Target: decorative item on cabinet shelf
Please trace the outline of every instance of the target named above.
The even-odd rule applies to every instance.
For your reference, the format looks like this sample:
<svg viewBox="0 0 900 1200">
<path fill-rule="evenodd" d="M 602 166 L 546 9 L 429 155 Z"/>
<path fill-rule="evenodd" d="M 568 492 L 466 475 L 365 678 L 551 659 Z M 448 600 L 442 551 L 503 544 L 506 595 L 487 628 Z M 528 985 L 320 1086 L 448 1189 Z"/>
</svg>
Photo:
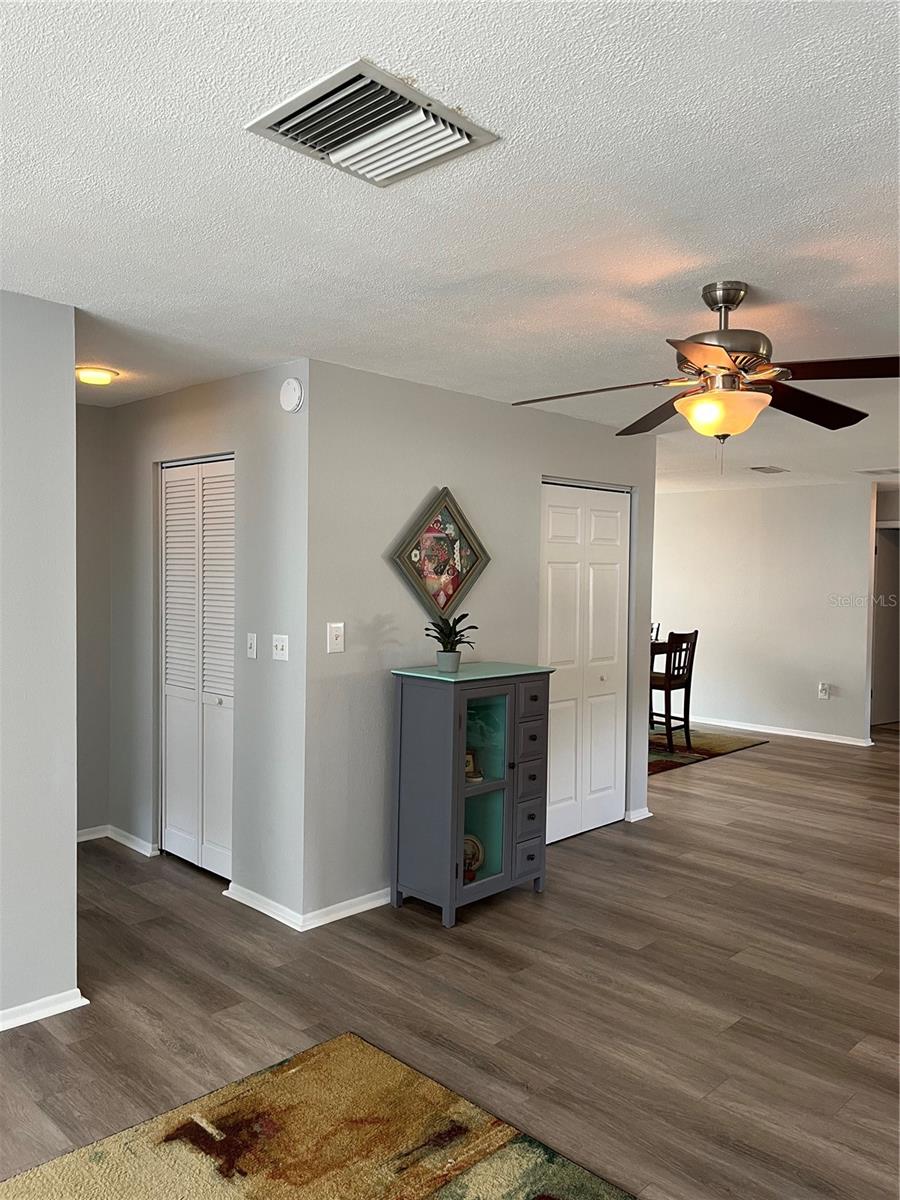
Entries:
<svg viewBox="0 0 900 1200">
<path fill-rule="evenodd" d="M 472 750 L 467 749 L 465 756 L 465 775 L 467 783 L 478 783 L 484 780 L 483 772 L 479 768 L 476 755 Z"/>
<path fill-rule="evenodd" d="M 464 883 L 471 883 L 475 881 L 477 872 L 485 862 L 486 856 L 484 846 L 480 839 L 473 834 L 466 834 L 464 838 Z"/>
<path fill-rule="evenodd" d="M 445 617 L 437 617 L 428 622 L 425 628 L 426 637 L 439 642 L 440 648 L 435 656 L 438 669 L 444 672 L 453 673 L 458 672 L 461 655 L 459 647 L 464 645 L 474 648 L 474 642 L 465 635 L 479 628 L 475 625 L 461 626 L 461 622 L 468 618 L 469 613 L 462 613 L 451 620 Z"/>
</svg>

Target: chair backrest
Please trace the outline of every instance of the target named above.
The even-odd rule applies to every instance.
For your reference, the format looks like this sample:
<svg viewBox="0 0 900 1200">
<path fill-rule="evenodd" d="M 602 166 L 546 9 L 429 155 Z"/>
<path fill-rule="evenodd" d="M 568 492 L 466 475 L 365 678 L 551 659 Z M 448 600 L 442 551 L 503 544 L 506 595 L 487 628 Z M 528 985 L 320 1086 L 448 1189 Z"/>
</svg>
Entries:
<svg viewBox="0 0 900 1200">
<path fill-rule="evenodd" d="M 666 658 L 666 676 L 670 679 L 690 681 L 697 639 L 699 631 L 695 630 L 689 633 L 682 633 L 670 632 L 667 639 Z"/>
<path fill-rule="evenodd" d="M 660 629 L 660 622 L 654 623 L 651 622 L 651 640 L 655 641 L 659 639 Z"/>
</svg>

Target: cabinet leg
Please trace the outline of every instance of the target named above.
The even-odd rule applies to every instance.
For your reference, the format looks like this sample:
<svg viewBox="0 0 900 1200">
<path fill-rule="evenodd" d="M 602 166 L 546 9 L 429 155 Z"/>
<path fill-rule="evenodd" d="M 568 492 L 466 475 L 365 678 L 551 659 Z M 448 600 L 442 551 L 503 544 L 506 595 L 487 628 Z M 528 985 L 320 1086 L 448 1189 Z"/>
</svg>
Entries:
<svg viewBox="0 0 900 1200">
<path fill-rule="evenodd" d="M 456 915 L 456 910 L 455 905 L 451 904 L 442 907 L 442 925 L 446 928 L 451 928 L 455 925 Z"/>
<path fill-rule="evenodd" d="M 542 875 L 534 879 L 533 884 L 533 888 L 536 893 L 542 893 L 544 889 L 544 876 Z"/>
</svg>

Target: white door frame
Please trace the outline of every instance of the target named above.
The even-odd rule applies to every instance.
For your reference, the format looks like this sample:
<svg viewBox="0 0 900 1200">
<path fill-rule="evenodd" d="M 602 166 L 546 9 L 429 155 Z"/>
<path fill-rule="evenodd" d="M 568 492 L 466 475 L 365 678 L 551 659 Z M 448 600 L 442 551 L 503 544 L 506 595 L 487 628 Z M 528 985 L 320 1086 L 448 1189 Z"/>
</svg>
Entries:
<svg viewBox="0 0 900 1200">
<path fill-rule="evenodd" d="M 627 642 L 625 740 L 625 822 L 634 822 L 653 816 L 645 801 L 636 809 L 632 805 L 633 796 L 631 775 L 632 759 L 632 741 L 634 733 L 632 702 L 634 695 L 634 657 L 632 651 L 636 644 L 637 628 L 635 617 L 635 582 L 637 577 L 638 521 L 639 489 L 631 485 L 586 480 L 547 475 L 541 475 L 541 485 L 556 485 L 591 490 L 624 493 L 630 496 L 629 516 L 628 593 L 627 603 L 629 632 Z M 540 543 L 542 522 L 539 522 L 538 538 Z"/>
</svg>

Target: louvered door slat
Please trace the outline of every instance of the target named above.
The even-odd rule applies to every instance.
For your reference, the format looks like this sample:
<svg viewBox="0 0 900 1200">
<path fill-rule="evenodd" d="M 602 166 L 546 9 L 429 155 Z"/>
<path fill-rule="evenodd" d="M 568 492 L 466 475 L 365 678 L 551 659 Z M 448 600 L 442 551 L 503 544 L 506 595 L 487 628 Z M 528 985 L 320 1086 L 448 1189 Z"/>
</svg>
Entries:
<svg viewBox="0 0 900 1200">
<path fill-rule="evenodd" d="M 164 683 L 196 690 L 198 682 L 199 556 L 198 523 L 198 480 L 195 473 L 187 476 L 164 470 L 162 474 L 163 507 L 163 601 Z"/>
<path fill-rule="evenodd" d="M 201 516 L 202 538 L 201 590 L 203 616 L 202 627 L 202 688 L 204 692 L 233 699 L 234 647 L 234 475 L 209 475 L 201 479 Z"/>
</svg>

